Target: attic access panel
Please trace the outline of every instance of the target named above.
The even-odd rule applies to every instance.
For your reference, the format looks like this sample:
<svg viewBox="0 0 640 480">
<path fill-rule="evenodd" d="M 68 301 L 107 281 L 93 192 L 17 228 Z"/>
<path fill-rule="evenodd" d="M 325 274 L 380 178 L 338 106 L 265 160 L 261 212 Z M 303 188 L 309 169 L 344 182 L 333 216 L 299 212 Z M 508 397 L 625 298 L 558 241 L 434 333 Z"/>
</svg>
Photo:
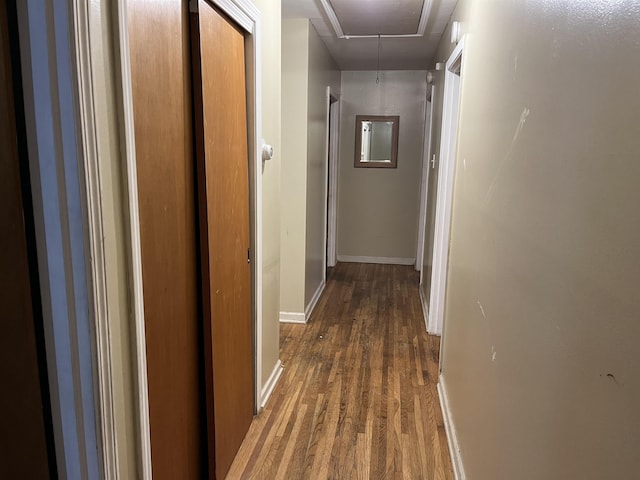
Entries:
<svg viewBox="0 0 640 480">
<path fill-rule="evenodd" d="M 424 4 L 424 0 L 329 0 L 345 35 L 393 35 L 416 34 Z"/>
</svg>

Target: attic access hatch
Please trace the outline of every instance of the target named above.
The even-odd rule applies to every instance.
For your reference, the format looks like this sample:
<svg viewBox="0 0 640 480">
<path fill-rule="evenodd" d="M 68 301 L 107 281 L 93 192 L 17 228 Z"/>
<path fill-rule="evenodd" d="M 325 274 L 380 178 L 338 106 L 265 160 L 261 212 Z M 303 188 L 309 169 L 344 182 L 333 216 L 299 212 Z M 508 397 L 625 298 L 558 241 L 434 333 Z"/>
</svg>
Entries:
<svg viewBox="0 0 640 480">
<path fill-rule="evenodd" d="M 367 0 L 366 2 L 350 0 L 321 0 L 322 5 L 333 27 L 338 38 L 351 38 L 376 37 L 380 35 L 384 37 L 420 37 L 424 35 L 433 0 Z"/>
</svg>

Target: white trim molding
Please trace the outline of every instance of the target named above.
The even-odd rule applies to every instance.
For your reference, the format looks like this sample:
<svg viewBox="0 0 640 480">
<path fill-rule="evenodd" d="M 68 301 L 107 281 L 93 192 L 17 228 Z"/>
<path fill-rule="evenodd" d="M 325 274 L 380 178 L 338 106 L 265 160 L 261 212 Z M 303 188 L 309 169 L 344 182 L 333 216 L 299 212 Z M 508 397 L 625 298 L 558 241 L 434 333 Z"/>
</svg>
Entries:
<svg viewBox="0 0 640 480">
<path fill-rule="evenodd" d="M 429 316 L 428 303 L 425 297 L 425 295 L 422 289 L 423 288 L 419 288 L 419 293 L 424 320 L 427 333 L 434 335 L 438 335 L 429 331 Z"/>
<path fill-rule="evenodd" d="M 304 312 L 280 312 L 279 317 L 280 324 L 281 323 L 306 324 L 309 320 L 318 302 L 321 297 L 327 283 L 323 281 L 318 287 L 310 301 L 306 307 Z"/>
<path fill-rule="evenodd" d="M 121 120 L 124 134 L 124 153 L 126 165 L 126 199 L 128 219 L 130 264 L 129 269 L 132 286 L 132 309 L 135 327 L 134 354 L 136 360 L 135 383 L 137 390 L 138 439 L 140 448 L 140 469 L 143 480 L 151 480 L 152 474 L 148 389 L 144 311 L 144 303 L 142 269 L 137 172 L 133 110 L 133 99 L 126 0 L 119 0 L 117 5 L 118 47 L 122 102 Z"/>
<path fill-rule="evenodd" d="M 272 394 L 278 382 L 281 377 L 284 370 L 284 367 L 279 359 L 278 359 L 269 377 L 262 388 L 261 392 L 259 410 L 260 413 L 263 410 Z"/>
<path fill-rule="evenodd" d="M 453 420 L 444 378 L 440 376 L 437 386 L 439 401 L 443 417 L 444 423 L 451 460 L 454 473 L 455 480 L 466 480 L 466 476 L 461 453 Z"/>
<path fill-rule="evenodd" d="M 326 162 L 324 184 L 323 221 L 323 253 L 322 274 L 323 282 L 326 282 L 326 278 L 328 261 L 328 250 L 329 246 L 328 235 L 329 228 L 328 224 L 329 214 L 328 202 L 329 196 L 329 171 L 330 163 L 329 159 L 330 151 L 330 147 L 329 143 L 330 139 L 331 109 L 331 86 L 326 86 L 326 114 L 325 145 L 324 158 Z"/>
<path fill-rule="evenodd" d="M 279 319 L 280 323 L 306 324 L 306 317 L 304 312 L 279 312 Z"/>
<path fill-rule="evenodd" d="M 315 292 L 309 303 L 305 309 L 305 323 L 308 322 L 324 290 L 326 285 L 324 280 L 318 287 Z"/>
<path fill-rule="evenodd" d="M 94 106 L 93 76 L 90 47 L 91 29 L 89 14 L 90 5 L 88 0 L 73 0 L 73 37 L 76 56 L 76 71 L 78 79 L 80 138 L 80 149 L 84 166 L 84 180 L 86 192 L 89 259 L 89 274 L 91 278 L 92 298 L 91 306 L 94 317 L 94 326 L 97 382 L 96 387 L 99 429 L 101 453 L 100 459 L 105 480 L 117 479 L 118 475 L 118 454 L 115 422 L 110 323 L 107 295 L 107 275 L 105 261 L 103 223 L 102 198 L 100 178 L 100 162 L 97 143 L 97 129 Z"/>
<path fill-rule="evenodd" d="M 414 265 L 416 258 L 386 257 L 381 257 L 359 256 L 342 255 L 338 255 L 338 261 L 342 262 L 351 263 L 385 264 L 402 265 Z"/>
<path fill-rule="evenodd" d="M 459 108 L 462 85 L 463 55 L 465 40 L 464 36 L 451 54 L 446 65 L 441 136 L 440 143 L 441 147 L 439 172 L 438 176 L 432 276 L 430 299 L 430 311 L 428 331 L 437 334 L 441 334 L 443 329 L 449 250 L 451 218 L 452 209 L 458 128 Z"/>
</svg>

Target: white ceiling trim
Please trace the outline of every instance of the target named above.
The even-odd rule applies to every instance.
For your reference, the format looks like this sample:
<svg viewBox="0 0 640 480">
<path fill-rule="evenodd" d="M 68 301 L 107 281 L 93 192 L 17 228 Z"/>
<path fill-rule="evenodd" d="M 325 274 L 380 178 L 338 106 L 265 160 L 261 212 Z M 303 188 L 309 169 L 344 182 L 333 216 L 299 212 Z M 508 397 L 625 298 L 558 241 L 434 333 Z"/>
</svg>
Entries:
<svg viewBox="0 0 640 480">
<path fill-rule="evenodd" d="M 333 27 L 337 37 L 340 38 L 346 38 L 343 32 L 342 28 L 335 12 L 329 1 L 330 0 L 320 0 L 323 7 L 328 17 L 330 22 Z"/>
<path fill-rule="evenodd" d="M 329 0 L 320 0 L 324 10 L 336 34 L 337 38 L 343 39 L 366 38 L 408 38 L 423 37 L 426 29 L 433 3 L 433 0 L 424 0 L 421 15 L 418 26 L 417 32 L 414 34 L 394 34 L 372 35 L 345 35 L 335 11 Z"/>
</svg>

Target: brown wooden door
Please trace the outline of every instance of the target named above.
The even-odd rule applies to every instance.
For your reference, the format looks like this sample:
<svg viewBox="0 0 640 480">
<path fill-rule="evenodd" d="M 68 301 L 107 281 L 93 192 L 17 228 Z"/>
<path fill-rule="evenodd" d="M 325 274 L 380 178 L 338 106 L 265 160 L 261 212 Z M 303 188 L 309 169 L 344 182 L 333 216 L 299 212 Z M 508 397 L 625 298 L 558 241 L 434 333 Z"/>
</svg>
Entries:
<svg viewBox="0 0 640 480">
<path fill-rule="evenodd" d="M 181 0 L 150 1 L 144 0 L 128 0 L 128 12 L 139 205 L 148 382 L 152 472 L 154 479 L 198 479 L 206 476 L 206 415 L 203 402 L 204 392 L 201 351 L 201 328 L 199 305 L 196 199 L 192 123 L 188 2 Z"/>
<path fill-rule="evenodd" d="M 55 463 L 49 464 L 47 434 L 51 439 L 52 428 L 45 418 L 47 397 L 42 395 L 42 383 L 46 387 L 46 374 L 43 370 L 44 351 L 38 356 L 37 330 L 35 321 L 38 312 L 34 311 L 29 266 L 29 251 L 28 247 L 23 203 L 15 110 L 14 95 L 8 31 L 7 1 L 0 0 L 0 251 L 0 313 L 2 329 L 0 336 L 0 383 L 2 391 L 0 400 L 0 478 L 49 478 L 50 474 L 57 478 Z"/>
<path fill-rule="evenodd" d="M 253 415 L 253 341 L 251 307 L 251 267 L 247 259 L 250 242 L 248 152 L 244 34 L 207 3 L 201 0 L 193 25 L 193 47 L 196 145 L 199 165 L 200 221 L 204 310 L 205 314 L 205 341 L 209 444 L 210 478 L 224 479 L 250 425 Z"/>
</svg>

